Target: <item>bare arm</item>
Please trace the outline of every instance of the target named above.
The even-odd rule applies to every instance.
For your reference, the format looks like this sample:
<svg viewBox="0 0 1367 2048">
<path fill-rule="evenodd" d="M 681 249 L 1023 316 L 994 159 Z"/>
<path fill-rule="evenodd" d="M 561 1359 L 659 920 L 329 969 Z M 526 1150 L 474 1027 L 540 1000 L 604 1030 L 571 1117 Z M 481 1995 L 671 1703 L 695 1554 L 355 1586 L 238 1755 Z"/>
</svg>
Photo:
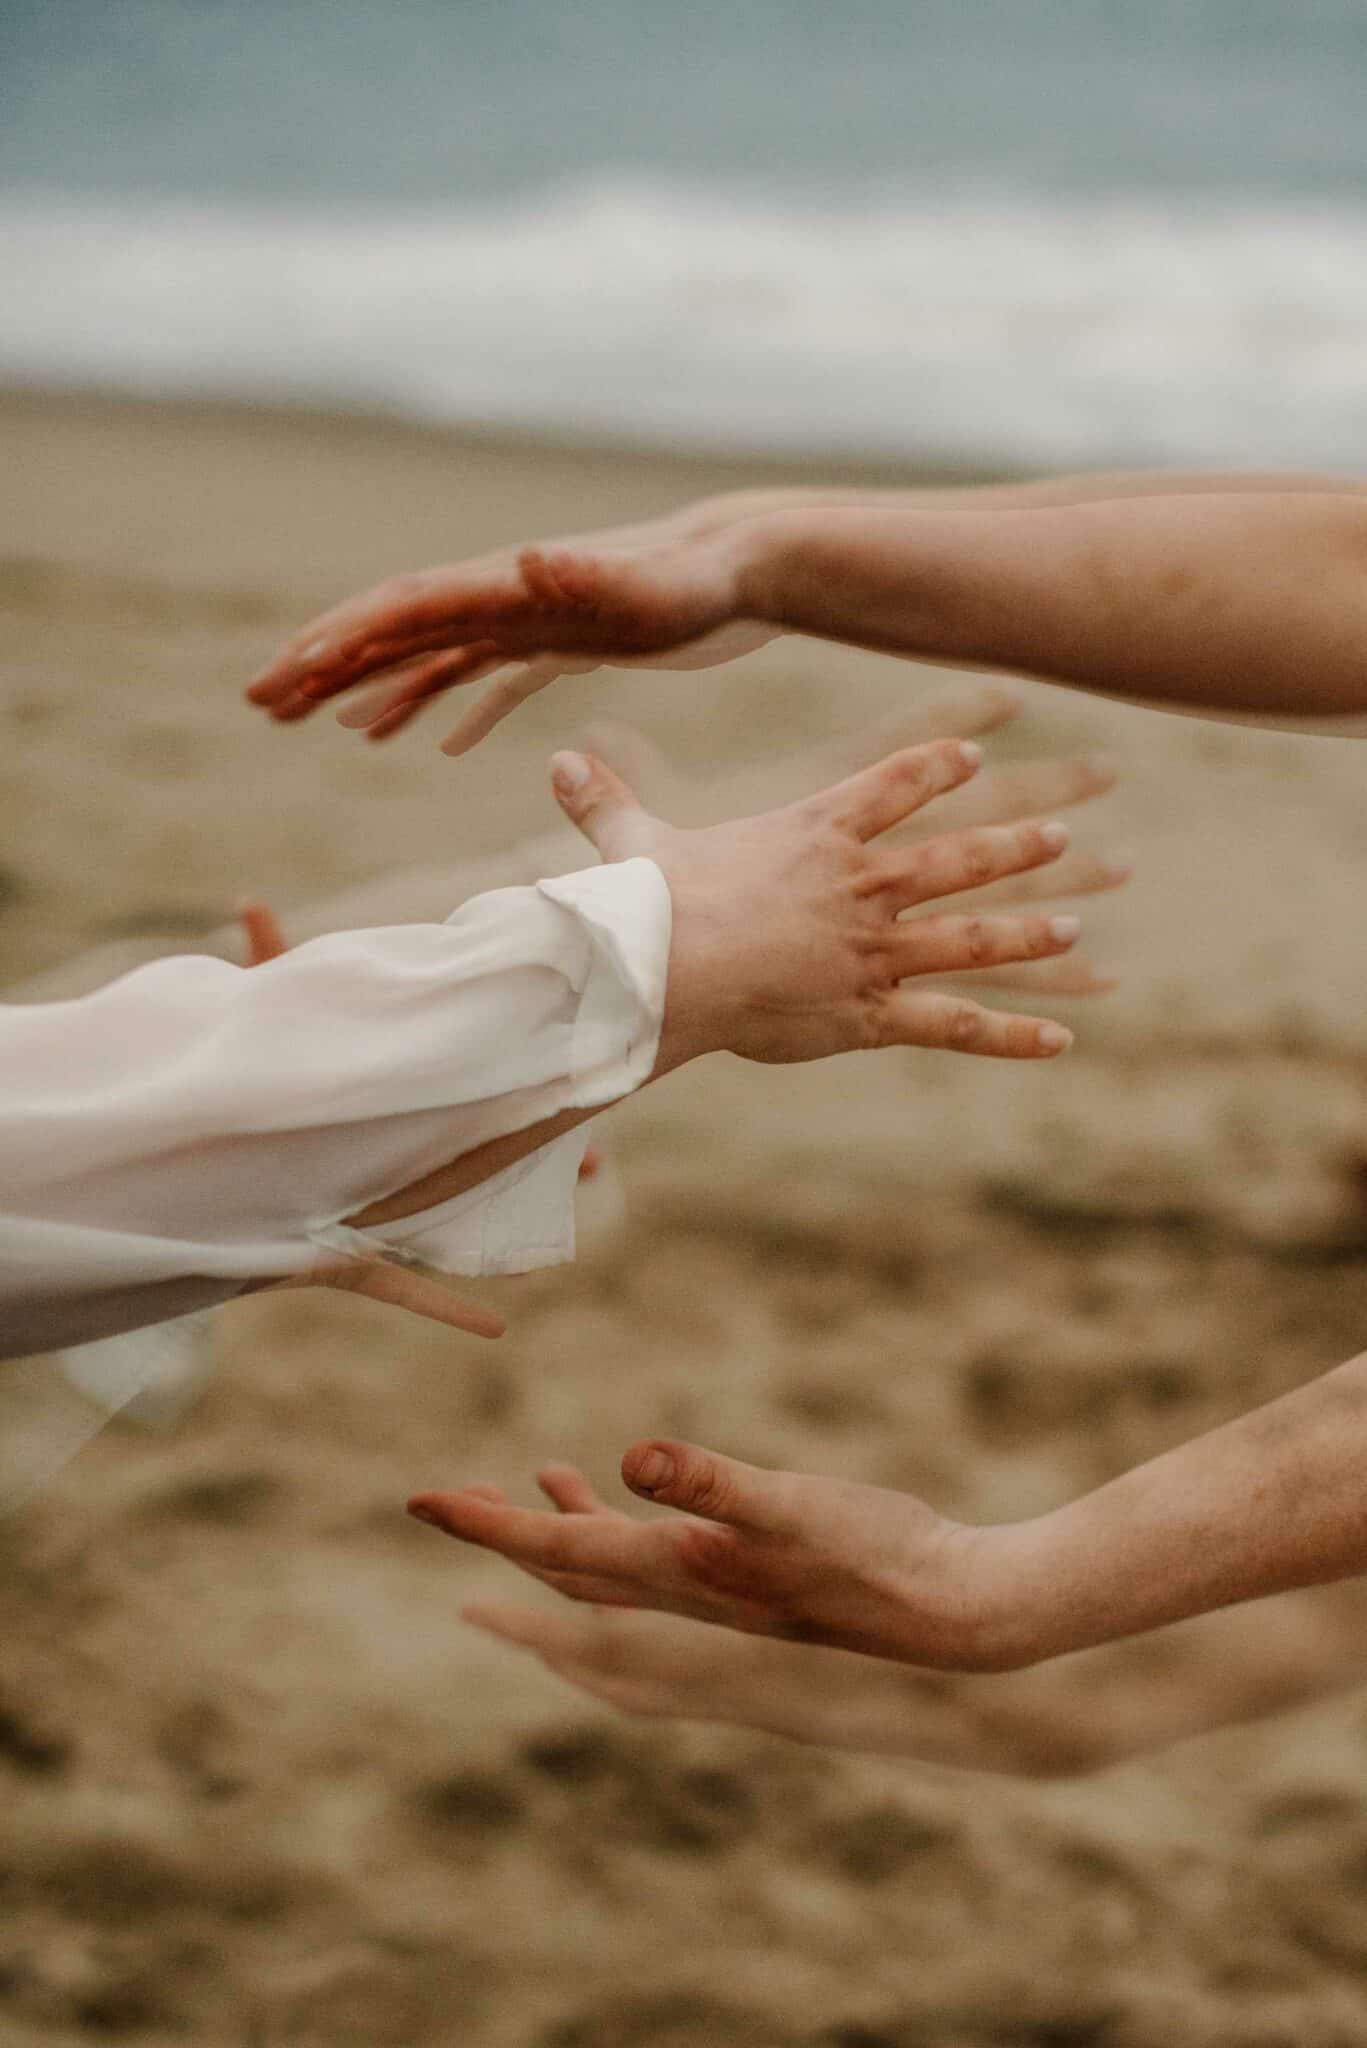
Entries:
<svg viewBox="0 0 1367 2048">
<path fill-rule="evenodd" d="M 490 1548 L 581 1600 L 662 1610 L 760 1635 L 792 1638 L 943 1671 L 1006 1672 L 1270 1595 L 1367 1573 L 1367 1360 L 1367 1353 L 1301 1389 L 1143 1465 L 1059 1510 L 1027 1522 L 975 1528 L 948 1520 L 915 1496 L 849 1482 L 765 1470 L 686 1443 L 656 1440 L 631 1447 L 622 1464 L 631 1491 L 682 1512 L 645 1523 L 610 1510 L 583 1488 L 552 1514 L 521 1510 L 481 1489 L 418 1495 L 412 1510 L 460 1539 Z"/>
<path fill-rule="evenodd" d="M 1149 470 L 1096 472 L 983 485 L 879 489 L 863 487 L 784 487 L 735 491 L 700 500 L 670 516 L 680 529 L 700 537 L 746 519 L 782 512 L 863 508 L 873 511 L 1026 510 L 1056 508 L 1134 498 L 1250 494 L 1301 494 L 1367 496 L 1367 481 L 1320 471 Z"/>
<path fill-rule="evenodd" d="M 1283 1597 L 1274 1612 L 1251 1606 L 1204 1616 L 1132 1641 L 1091 1650 L 1023 1672 L 983 1677 L 927 1672 L 847 1652 L 752 1636 L 670 1616 L 561 1605 L 550 1607 L 480 1603 L 464 1611 L 472 1624 L 535 1655 L 556 1675 L 631 1715 L 747 1726 L 816 1746 L 1020 1776 L 1063 1777 L 1099 1769 L 1217 1728 L 1294 1709 L 1340 1688 L 1367 1682 L 1367 1584 L 1360 1582 Z"/>
<path fill-rule="evenodd" d="M 1040 510 L 938 513 L 845 509 L 775 513 L 722 536 L 737 551 L 738 610 L 789 630 L 920 659 L 1003 669 L 1157 704 L 1281 720 L 1367 716 L 1367 505 L 1359 496 L 1309 493 L 1134 498 Z"/>
<path fill-rule="evenodd" d="M 811 634 L 921 660 L 998 668 L 1211 715 L 1279 721 L 1367 716 L 1367 692 L 1356 657 L 1364 616 L 1367 496 L 1355 480 L 1255 473 L 1245 475 L 1139 473 L 952 492 L 789 491 L 727 494 L 641 527 L 516 550 L 392 579 L 311 622 L 260 676 L 247 694 L 279 721 L 294 721 L 362 683 L 369 685 L 341 714 L 376 739 L 400 730 L 437 696 L 492 675 L 496 679 L 444 742 L 448 752 L 464 753 L 522 702 L 563 675 L 607 663 L 688 669 L 724 663 L 782 631 Z"/>
<path fill-rule="evenodd" d="M 1300 1587 L 1330 1583 L 1367 1572 L 1367 1353 L 1303 1387 L 1141 1466 L 1045 1517 L 1011 1531 L 1008 1568 L 1031 1616 L 1023 1624 L 1020 1661 L 1031 1661 L 1161 1626 L 1167 1622 Z"/>
</svg>

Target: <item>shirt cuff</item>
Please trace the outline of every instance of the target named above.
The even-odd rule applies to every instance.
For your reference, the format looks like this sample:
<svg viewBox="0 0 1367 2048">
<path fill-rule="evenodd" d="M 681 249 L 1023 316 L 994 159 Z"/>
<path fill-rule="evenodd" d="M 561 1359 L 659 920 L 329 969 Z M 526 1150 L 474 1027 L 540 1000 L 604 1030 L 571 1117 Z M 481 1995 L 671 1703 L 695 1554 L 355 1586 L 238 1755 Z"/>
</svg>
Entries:
<svg viewBox="0 0 1367 2048">
<path fill-rule="evenodd" d="M 672 903 L 663 874 L 653 861 L 637 858 L 538 883 L 538 893 L 574 916 L 590 947 L 571 1037 L 570 1068 L 558 1109 L 596 1107 L 621 1099 L 647 1080 L 656 1063 L 663 1018 L 672 927 Z M 575 1254 L 575 1199 L 578 1175 L 590 1133 L 582 1124 L 451 1200 L 392 1223 L 362 1231 L 338 1222 L 312 1231 L 315 1246 L 345 1256 L 429 1266 L 462 1277 L 517 1274 L 570 1261 Z"/>
</svg>

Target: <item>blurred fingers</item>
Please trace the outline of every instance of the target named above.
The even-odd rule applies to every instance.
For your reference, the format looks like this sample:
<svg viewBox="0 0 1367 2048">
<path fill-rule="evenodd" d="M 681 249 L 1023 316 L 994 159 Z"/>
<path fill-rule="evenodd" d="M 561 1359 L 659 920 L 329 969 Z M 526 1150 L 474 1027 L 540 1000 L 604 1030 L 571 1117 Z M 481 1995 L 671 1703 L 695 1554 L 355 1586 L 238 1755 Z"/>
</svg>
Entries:
<svg viewBox="0 0 1367 2048">
<path fill-rule="evenodd" d="M 467 1489 L 453 1494 L 420 1494 L 408 1503 L 408 1512 L 458 1539 L 489 1549 L 528 1569 L 606 1578 L 609 1584 L 632 1578 L 655 1545 L 656 1530 L 623 1517 L 592 1514 L 558 1514 L 487 1502 Z"/>
<path fill-rule="evenodd" d="M 891 946 L 892 971 L 898 980 L 926 974 L 975 970 L 1040 959 L 1067 952 L 1080 935 L 1080 921 L 1069 914 L 1037 917 L 945 916 L 903 921 L 894 925 Z"/>
<path fill-rule="evenodd" d="M 560 656 L 548 655 L 515 666 L 498 674 L 480 699 L 442 742 L 442 752 L 451 757 L 463 755 L 484 739 L 500 723 L 521 705 L 555 681 L 566 671 L 567 663 Z"/>
<path fill-rule="evenodd" d="M 1119 766 L 1110 756 L 1095 755 L 1010 763 L 989 768 L 968 787 L 947 797 L 934 818 L 937 829 L 956 831 L 970 827 L 1012 822 L 1096 799 L 1110 791 L 1118 780 Z"/>
<path fill-rule="evenodd" d="M 1132 879 L 1134 867 L 1126 860 L 1070 848 L 1055 862 L 1038 871 L 1018 873 L 981 887 L 975 895 L 974 908 L 992 908 L 1095 894 L 1116 889 Z"/>
<path fill-rule="evenodd" d="M 1112 993 L 1120 984 L 1119 977 L 1100 970 L 1084 957 L 1074 954 L 1066 958 L 1019 962 L 974 972 L 961 972 L 953 976 L 957 985 L 1023 993 L 1038 997 L 1090 998 Z"/>
<path fill-rule="evenodd" d="M 546 1658 L 570 1659 L 587 1653 L 597 1619 L 589 1612 L 578 1611 L 573 1607 L 534 1608 L 500 1603 L 477 1602 L 460 1608 L 461 1619 L 479 1630 Z"/>
<path fill-rule="evenodd" d="M 815 801 L 830 816 L 864 842 L 871 841 L 937 797 L 969 780 L 976 772 L 983 756 L 975 743 L 949 739 L 901 750 L 822 793 Z"/>
<path fill-rule="evenodd" d="M 342 1265 L 321 1277 L 319 1283 L 399 1308 L 439 1324 L 488 1339 L 501 1338 L 507 1327 L 505 1319 L 494 1311 L 454 1293 L 432 1279 L 404 1267 L 377 1261 Z"/>
<path fill-rule="evenodd" d="M 251 900 L 240 905 L 238 916 L 244 939 L 245 964 L 249 967 L 259 966 L 283 955 L 288 949 L 281 925 L 273 909 L 263 901 Z"/>
<path fill-rule="evenodd" d="M 337 722 L 350 730 L 365 730 L 372 739 L 386 738 L 411 721 L 433 698 L 451 688 L 476 682 L 506 663 L 506 656 L 488 641 L 420 658 L 391 671 L 372 687 L 367 687 L 337 711 Z"/>
<path fill-rule="evenodd" d="M 537 1483 L 541 1490 L 562 1513 L 607 1514 L 614 1512 L 602 1500 L 581 1471 L 574 1467 L 557 1463 L 545 1466 L 537 1473 Z"/>
<path fill-rule="evenodd" d="M 1055 861 L 1068 845 L 1068 828 L 1059 820 L 1003 826 L 980 827 L 931 839 L 906 849 L 888 850 L 877 862 L 874 870 L 891 903 L 900 910 L 989 883 Z"/>
<path fill-rule="evenodd" d="M 902 990 L 894 997 L 886 1016 L 887 1043 L 898 1043 L 1001 1059 L 1040 1059 L 1057 1057 L 1072 1044 L 1072 1032 L 1052 1020 L 989 1010 L 969 999 L 945 994 Z"/>
<path fill-rule="evenodd" d="M 806 769 L 804 787 L 830 776 L 847 777 L 878 764 L 893 753 L 943 739 L 971 740 L 985 737 L 1019 715 L 1024 706 L 1024 693 L 1008 685 L 986 681 L 962 685 L 845 735 L 791 757 L 787 765 Z"/>
</svg>

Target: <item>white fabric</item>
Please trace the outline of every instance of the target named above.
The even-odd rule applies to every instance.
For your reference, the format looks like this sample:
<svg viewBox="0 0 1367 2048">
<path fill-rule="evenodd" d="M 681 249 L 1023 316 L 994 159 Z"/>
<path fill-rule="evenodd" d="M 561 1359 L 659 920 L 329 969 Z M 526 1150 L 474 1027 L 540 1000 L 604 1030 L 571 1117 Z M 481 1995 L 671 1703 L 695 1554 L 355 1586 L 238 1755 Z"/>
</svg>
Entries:
<svg viewBox="0 0 1367 2048">
<path fill-rule="evenodd" d="M 0 1007 L 0 1361 L 71 1346 L 70 1390 L 110 1411 L 175 1373 L 168 1362 L 194 1335 L 189 1316 L 269 1280 L 301 1274 L 336 1252 L 397 1257 L 468 1275 L 518 1272 L 573 1256 L 573 1194 L 588 1127 L 580 1127 L 442 1206 L 364 1234 L 340 1221 L 454 1158 L 567 1109 L 600 1106 L 638 1087 L 656 1063 L 672 922 L 668 887 L 655 863 L 639 859 L 474 898 L 445 923 L 331 934 L 252 970 L 197 956 L 156 962 L 76 1002 Z M 0 1366 L 0 1385 L 33 1405 L 33 1372 Z M 161 1341 L 109 1342 L 152 1323 L 161 1325 Z M 0 1502 L 16 1486 L 0 1456 Z"/>
</svg>

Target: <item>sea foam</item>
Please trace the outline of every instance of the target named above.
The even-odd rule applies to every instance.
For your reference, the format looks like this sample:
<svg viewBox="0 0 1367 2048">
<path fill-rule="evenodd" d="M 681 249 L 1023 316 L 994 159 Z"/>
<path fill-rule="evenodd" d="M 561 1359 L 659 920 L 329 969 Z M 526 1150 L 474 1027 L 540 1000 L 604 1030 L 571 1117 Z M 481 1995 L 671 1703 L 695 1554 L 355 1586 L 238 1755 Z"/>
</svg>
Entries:
<svg viewBox="0 0 1367 2048">
<path fill-rule="evenodd" d="M 1081 203 L 988 194 L 911 194 L 875 205 L 830 207 L 607 179 L 493 208 L 379 215 L 27 198 L 0 205 L 0 377 L 43 383 L 384 409 L 427 420 L 689 447 L 1042 466 L 1113 461 L 1367 465 L 1367 212 L 1324 206 L 1185 205 L 1153 198 Z"/>
</svg>

